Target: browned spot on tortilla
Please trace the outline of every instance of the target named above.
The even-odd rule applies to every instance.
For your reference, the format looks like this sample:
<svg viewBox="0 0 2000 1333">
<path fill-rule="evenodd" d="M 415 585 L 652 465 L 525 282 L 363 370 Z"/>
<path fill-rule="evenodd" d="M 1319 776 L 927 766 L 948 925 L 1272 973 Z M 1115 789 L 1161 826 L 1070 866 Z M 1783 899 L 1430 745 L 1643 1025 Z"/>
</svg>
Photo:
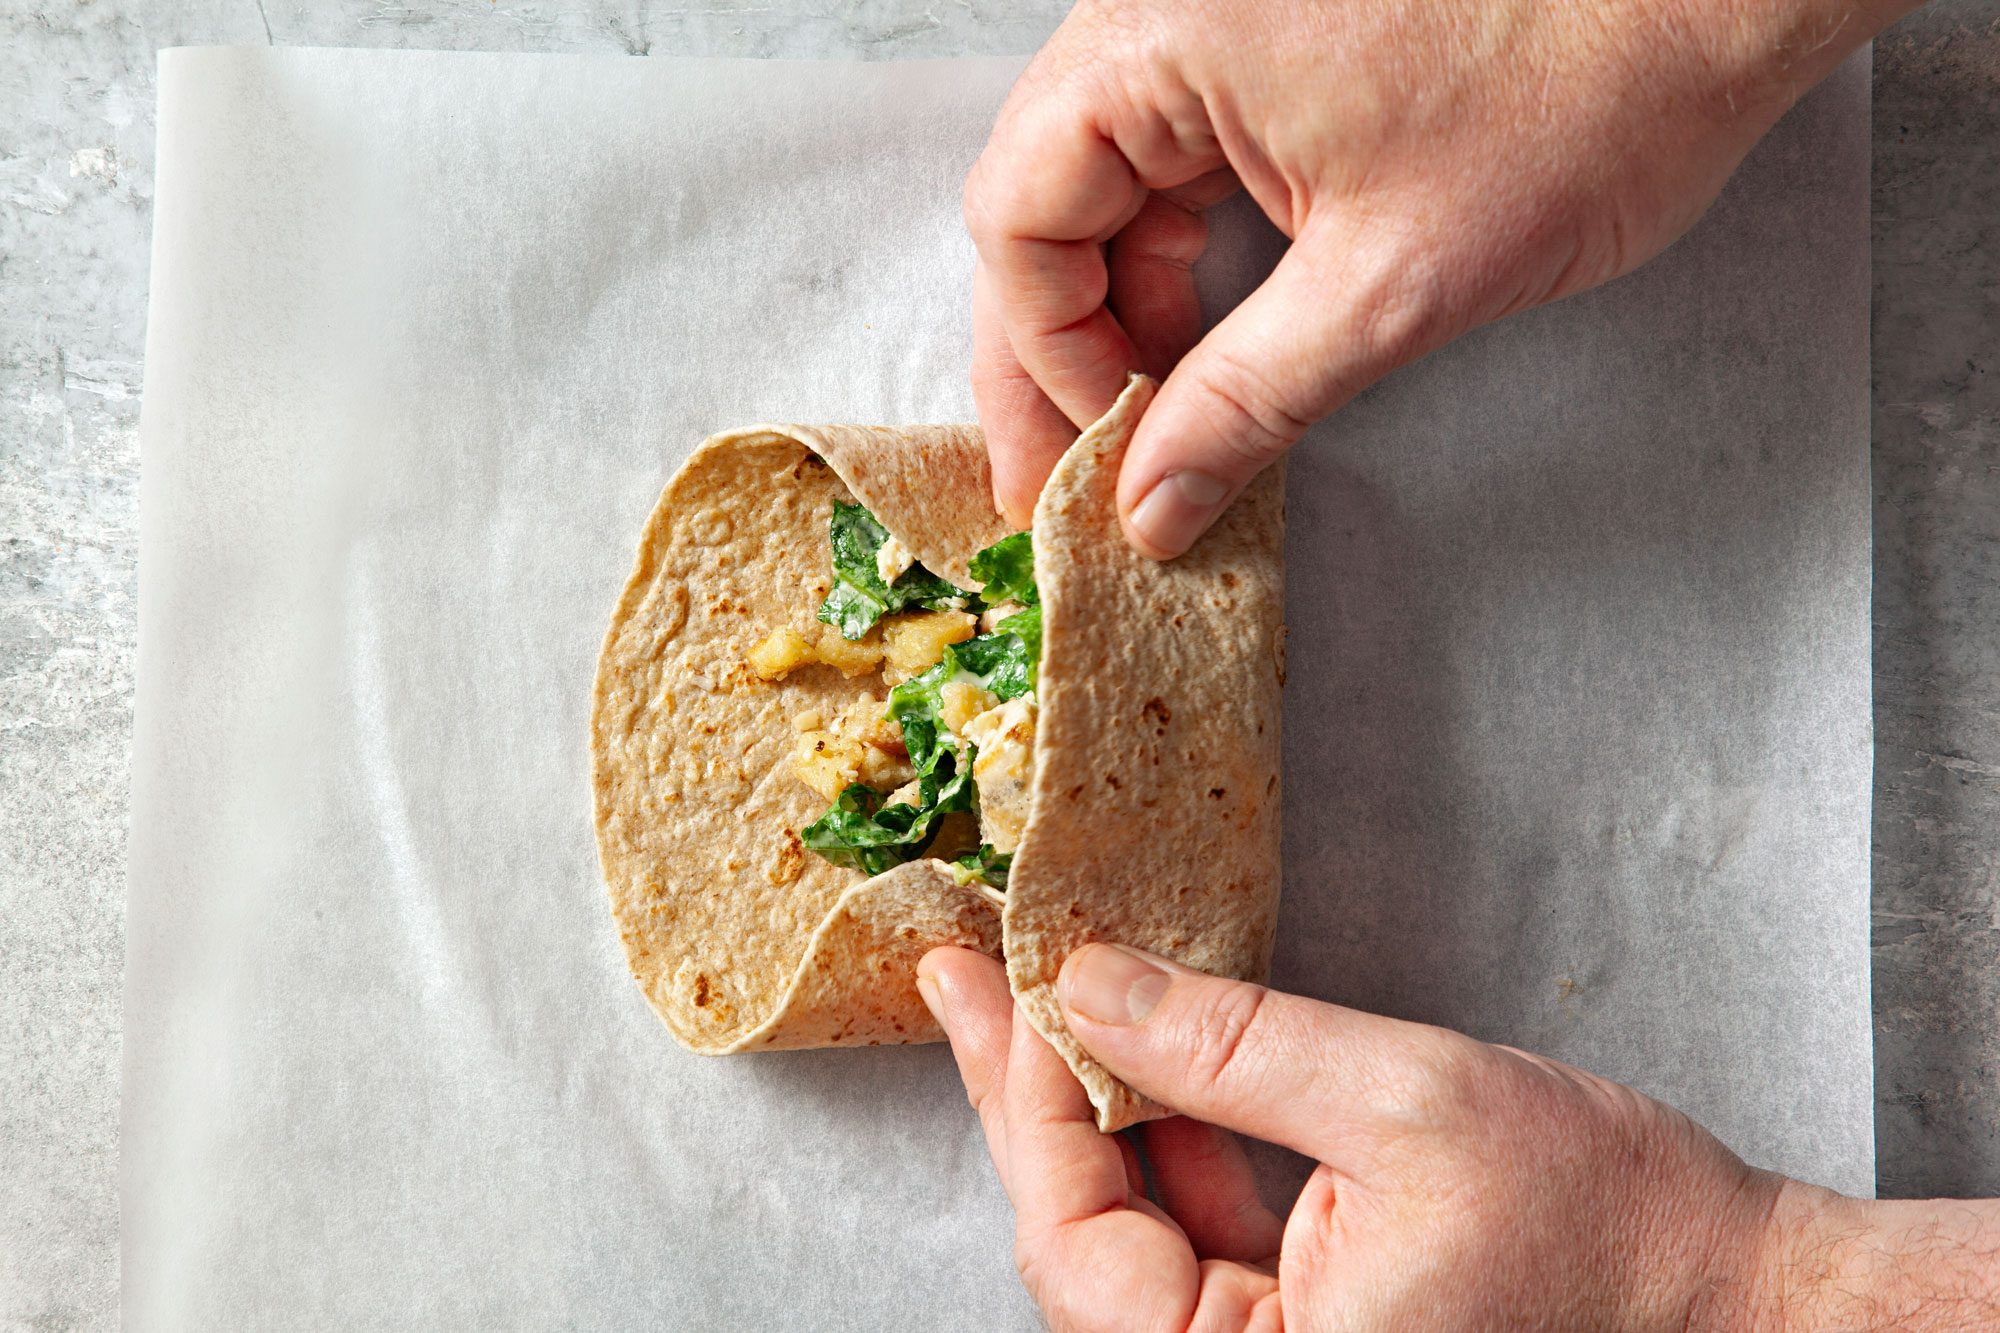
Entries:
<svg viewBox="0 0 2000 1333">
<path fill-rule="evenodd" d="M 796 882 L 804 872 L 806 853 L 799 835 L 793 828 L 782 829 L 782 835 L 771 866 L 765 872 L 767 879 L 772 885 L 782 887 Z"/>
<path fill-rule="evenodd" d="M 693 998 L 694 1005 L 698 1007 L 706 1007 L 710 999 L 710 991 L 708 978 L 704 975 L 697 974 L 694 985 Z"/>
</svg>

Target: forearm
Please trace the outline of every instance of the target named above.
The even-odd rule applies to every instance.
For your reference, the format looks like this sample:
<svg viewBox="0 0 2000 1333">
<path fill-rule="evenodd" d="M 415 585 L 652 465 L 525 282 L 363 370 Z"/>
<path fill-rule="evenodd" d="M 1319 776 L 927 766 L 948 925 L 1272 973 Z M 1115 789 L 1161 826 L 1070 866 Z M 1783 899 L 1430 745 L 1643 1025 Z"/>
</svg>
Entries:
<svg viewBox="0 0 2000 1333">
<path fill-rule="evenodd" d="M 1780 1197 L 1768 1227 L 1759 1284 L 1741 1310 L 1741 1325 L 1761 1329 L 1934 1329 L 2000 1326 L 2000 1200 L 1864 1201 L 1789 1182 Z"/>
<path fill-rule="evenodd" d="M 1671 5 L 1652 10 L 1665 46 L 1687 42 L 1711 72 L 1706 87 L 1716 101 L 1704 108 L 1707 115 L 1722 123 L 1750 122 L 1760 132 L 1854 52 L 1903 15 L 1919 7 L 1921 0 L 1677 0 Z"/>
<path fill-rule="evenodd" d="M 1831 73 L 1841 62 L 1897 19 L 1919 7 L 1923 0 L 1787 0 L 1774 4 L 1761 0 L 1697 0 L 1702 3 L 1725 3 L 1737 8 L 1744 23 L 1770 57 L 1768 77 L 1787 103 Z"/>
</svg>

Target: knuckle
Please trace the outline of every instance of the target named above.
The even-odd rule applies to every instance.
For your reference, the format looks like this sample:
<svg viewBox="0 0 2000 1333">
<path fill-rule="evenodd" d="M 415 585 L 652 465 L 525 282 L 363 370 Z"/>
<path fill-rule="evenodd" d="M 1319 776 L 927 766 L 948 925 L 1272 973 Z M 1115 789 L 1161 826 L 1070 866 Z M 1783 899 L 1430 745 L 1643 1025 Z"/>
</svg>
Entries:
<svg viewBox="0 0 2000 1333">
<path fill-rule="evenodd" d="M 993 170 L 988 156 L 982 156 L 968 174 L 961 195 L 961 211 L 963 222 L 976 247 L 982 242 L 989 241 L 998 234 L 991 179 Z"/>
<path fill-rule="evenodd" d="M 1205 214 L 1199 205 L 1169 195 L 1162 197 L 1161 214 L 1162 248 L 1191 263 L 1203 253 L 1209 240 L 1210 230 Z"/>
<path fill-rule="evenodd" d="M 1181 270 L 1190 270 L 1206 248 L 1209 235 L 1208 224 L 1199 209 L 1156 191 L 1147 201 L 1140 214 L 1113 243 L 1128 256 L 1158 262 Z"/>
<path fill-rule="evenodd" d="M 1291 411 L 1267 375 L 1230 348 L 1220 348 L 1205 364 L 1196 384 L 1202 408 L 1222 445 L 1234 459 L 1254 469 L 1270 464 L 1302 436 L 1311 422 Z"/>
<path fill-rule="evenodd" d="M 1190 1036 L 1189 1079 L 1198 1090 L 1213 1093 L 1243 1082 L 1250 1074 L 1249 1064 L 1255 1045 L 1253 1036 L 1268 993 L 1263 987 L 1233 984 L 1210 988 L 1189 1018 Z"/>
<path fill-rule="evenodd" d="M 1433 248 L 1420 234 L 1397 235 L 1373 248 L 1376 252 L 1353 287 L 1351 300 L 1345 315 L 1357 378 L 1371 380 L 1411 361 L 1446 339 L 1449 331 L 1443 294 L 1451 285 Z"/>
<path fill-rule="evenodd" d="M 1032 379 L 1013 357 L 978 357 L 972 365 L 968 376 L 976 392 L 983 390 L 1014 390 L 1024 383 L 1033 384 Z"/>
<path fill-rule="evenodd" d="M 1377 1073 L 1377 1092 L 1385 1109 L 1420 1127 L 1443 1127 L 1457 1122 L 1473 1111 L 1485 1065 L 1485 1049 L 1472 1039 L 1439 1029 L 1413 1051 Z"/>
</svg>

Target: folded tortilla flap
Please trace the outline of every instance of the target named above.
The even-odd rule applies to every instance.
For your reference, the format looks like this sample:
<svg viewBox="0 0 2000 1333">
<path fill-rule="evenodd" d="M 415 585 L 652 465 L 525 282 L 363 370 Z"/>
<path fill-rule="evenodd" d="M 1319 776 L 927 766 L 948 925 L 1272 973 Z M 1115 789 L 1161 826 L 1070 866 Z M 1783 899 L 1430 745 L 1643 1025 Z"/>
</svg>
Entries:
<svg viewBox="0 0 2000 1333">
<path fill-rule="evenodd" d="M 1011 529 L 993 508 L 990 470 L 981 431 L 973 425 L 937 425 L 898 427 L 835 425 L 777 427 L 803 442 L 828 463 L 852 493 L 929 570 L 963 589 L 977 587 L 966 564 L 971 555 L 1007 535 Z"/>
<path fill-rule="evenodd" d="M 1119 466 L 1156 385 L 1135 375 L 1113 409 L 1067 451 L 1042 493 L 1035 514 L 1036 571 L 1045 614 L 1038 733 L 1030 817 L 1011 871 L 1002 925 L 1010 985 L 1034 1025 L 1083 1081 L 1105 1132 L 1168 1112 L 1115 1080 L 1067 1032 L 1053 989 L 1061 964 L 1071 951 L 1093 940 L 1129 944 L 1215 974 L 1255 980 L 1267 975 L 1280 887 L 1280 691 L 1282 672 L 1282 468 L 1273 467 L 1253 481 L 1188 555 L 1159 563 L 1133 552 L 1119 528 L 1114 498 Z"/>
<path fill-rule="evenodd" d="M 979 437 L 963 428 L 779 428 L 730 431 L 704 443 L 670 481 L 644 528 L 635 565 L 606 635 L 596 679 L 592 719 L 594 804 L 601 865 L 629 965 L 653 1007 L 677 1039 L 696 1051 L 937 1040 L 940 1035 L 913 990 L 913 964 L 926 948 L 950 942 L 997 953 L 997 908 L 982 890 L 963 887 L 932 863 L 911 863 L 871 879 L 804 850 L 797 832 L 822 814 L 826 802 L 797 780 L 790 766 L 799 714 L 841 715 L 880 695 L 883 683 L 815 665 L 770 683 L 744 660 L 753 646 L 777 629 L 818 636 L 815 608 L 830 586 L 826 538 L 834 501 L 851 493 L 817 448 L 840 455 L 870 487 L 932 467 L 960 479 L 985 467 Z M 938 486 L 939 517 L 921 494 L 898 496 L 899 536 L 942 532 L 964 498 Z"/>
<path fill-rule="evenodd" d="M 916 965 L 929 949 L 952 944 L 999 956 L 1000 927 L 993 893 L 982 885 L 961 884 L 934 859 L 909 861 L 853 886 L 836 904 L 815 935 L 776 1010 L 759 1028 L 737 1039 L 727 1051 L 921 1043 L 944 1038 L 914 984 Z"/>
</svg>

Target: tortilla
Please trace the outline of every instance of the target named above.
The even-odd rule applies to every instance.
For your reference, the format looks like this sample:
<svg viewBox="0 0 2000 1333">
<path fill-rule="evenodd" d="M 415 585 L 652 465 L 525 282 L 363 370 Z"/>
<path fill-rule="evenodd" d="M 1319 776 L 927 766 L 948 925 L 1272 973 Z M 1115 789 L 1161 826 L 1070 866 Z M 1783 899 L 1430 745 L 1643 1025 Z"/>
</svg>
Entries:
<svg viewBox="0 0 2000 1333">
<path fill-rule="evenodd" d="M 1044 617 L 1040 718 L 1032 810 L 1010 877 L 1002 924 L 1010 987 L 1036 1029 L 1059 1051 L 1087 1089 L 1104 1132 L 1169 1113 L 1115 1080 L 1069 1035 L 1053 987 L 1064 958 L 1086 942 L 1129 944 L 1215 975 L 1258 981 L 1267 977 L 1280 889 L 1280 692 L 1283 676 L 1283 464 L 1254 479 L 1211 530 L 1184 557 L 1162 564 L 1133 552 L 1120 531 L 1114 502 L 1118 471 L 1138 420 L 1156 390 L 1152 381 L 1135 376 L 1115 405 L 1062 457 L 1037 502 L 1033 522 Z"/>
<path fill-rule="evenodd" d="M 778 625 L 813 630 L 812 599 L 828 587 L 827 532 L 833 500 L 853 495 L 895 521 L 906 543 L 948 569 L 945 548 L 1005 535 L 1002 520 L 924 507 L 929 496 L 953 505 L 991 490 L 977 430 L 939 426 L 902 430 L 770 426 L 725 433 L 704 443 L 669 483 L 645 528 L 633 573 L 614 614 L 598 666 L 592 721 L 595 810 L 600 860 L 629 964 L 652 1006 L 678 1040 L 701 1053 L 938 1040 L 942 1036 L 914 988 L 914 964 L 930 946 L 957 944 L 999 955 L 998 894 L 958 884 L 932 862 L 913 862 L 869 880 L 801 848 L 796 833 L 824 807 L 791 773 L 792 716 L 814 705 L 832 714 L 883 690 L 880 680 L 848 680 L 826 667 L 796 674 L 778 686 L 759 680 L 743 661 L 754 641 Z M 912 474 L 933 479 L 929 487 L 908 486 Z"/>
<path fill-rule="evenodd" d="M 1268 964 L 1278 890 L 1278 692 L 1281 674 L 1282 497 L 1276 471 L 1256 481 L 1188 557 L 1157 565 L 1126 547 L 1111 502 L 1119 462 L 1154 384 L 1136 376 L 1113 409 L 1064 456 L 1035 510 L 1036 572 L 1045 624 L 1039 684 L 1040 712 L 1028 816 L 1005 895 L 919 858 L 872 877 L 803 849 L 797 835 L 826 805 L 791 773 L 792 718 L 802 711 L 842 712 L 887 692 L 880 678 L 847 679 L 820 665 L 765 682 L 744 661 L 753 644 L 778 627 L 815 633 L 814 608 L 830 584 L 827 531 L 835 499 L 859 501 L 929 569 L 962 587 L 975 586 L 965 561 L 1008 531 L 993 509 L 982 438 L 975 427 L 755 427 L 710 438 L 670 482 L 649 520 L 600 657 L 592 722 L 596 827 L 612 909 L 635 978 L 672 1035 L 696 1052 L 926 1042 L 942 1037 L 914 989 L 914 965 L 928 948 L 954 943 L 1007 959 L 1010 983 L 1032 1022 L 1079 1074 L 1107 1131 L 1165 1112 L 1114 1081 L 1065 1031 L 1051 986 L 1066 954 L 1091 939 L 1127 942 L 1220 974 L 1260 979 Z"/>
</svg>

